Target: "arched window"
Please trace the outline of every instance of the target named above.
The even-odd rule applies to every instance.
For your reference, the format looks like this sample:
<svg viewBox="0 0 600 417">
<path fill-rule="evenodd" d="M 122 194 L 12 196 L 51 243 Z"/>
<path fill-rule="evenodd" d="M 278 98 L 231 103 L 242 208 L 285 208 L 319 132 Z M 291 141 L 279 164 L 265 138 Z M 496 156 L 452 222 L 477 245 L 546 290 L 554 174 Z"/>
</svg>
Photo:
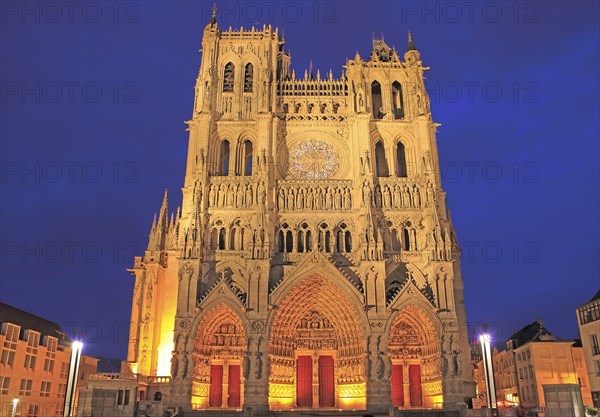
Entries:
<svg viewBox="0 0 600 417">
<path fill-rule="evenodd" d="M 403 231 L 404 242 L 404 250 L 409 251 L 410 249 L 410 235 L 409 230 L 405 228 Z"/>
<path fill-rule="evenodd" d="M 278 236 L 278 251 L 283 254 L 285 246 L 284 232 L 281 230 L 280 229 Z"/>
<path fill-rule="evenodd" d="M 336 237 L 335 248 L 337 252 L 342 253 L 346 253 L 351 252 L 351 236 L 350 231 L 347 230 L 347 225 L 343 222 L 339 227 Z"/>
<path fill-rule="evenodd" d="M 331 241 L 331 233 L 328 229 L 328 225 L 324 223 L 320 225 L 318 233 L 318 247 L 319 251 L 330 253 L 332 248 Z"/>
<path fill-rule="evenodd" d="M 245 66 L 244 79 L 244 92 L 252 92 L 253 90 L 253 66 L 250 62 Z"/>
<path fill-rule="evenodd" d="M 230 240 L 229 250 L 235 250 L 236 248 L 236 233 L 237 231 L 234 227 L 231 231 Z"/>
<path fill-rule="evenodd" d="M 304 251 L 304 233 L 303 231 L 299 231 L 298 233 L 297 246 L 297 250 L 299 253 L 303 253 Z"/>
<path fill-rule="evenodd" d="M 383 118 L 382 95 L 380 82 L 374 81 L 371 85 L 372 110 L 373 118 L 379 119 Z"/>
<path fill-rule="evenodd" d="M 234 64 L 230 62 L 225 65 L 224 71 L 223 82 L 223 92 L 233 92 L 234 86 L 234 73 L 235 69 Z"/>
<path fill-rule="evenodd" d="M 243 147 L 244 151 L 244 171 L 243 171 L 245 176 L 251 176 L 252 174 L 253 152 L 253 146 L 251 141 L 247 140 L 244 143 Z"/>
<path fill-rule="evenodd" d="M 293 236 L 292 231 L 288 230 L 286 233 L 286 252 L 290 253 L 291 252 L 293 251 Z"/>
<path fill-rule="evenodd" d="M 405 147 L 400 141 L 397 146 L 396 158 L 397 172 L 397 177 L 408 177 Z"/>
<path fill-rule="evenodd" d="M 345 232 L 345 237 L 344 241 L 345 245 L 345 252 L 349 253 L 350 252 L 352 251 L 352 242 L 350 230 Z"/>
<path fill-rule="evenodd" d="M 401 84 L 396 80 L 392 85 L 392 108 L 395 119 L 404 119 L 404 106 L 402 89 Z"/>
<path fill-rule="evenodd" d="M 228 140 L 222 140 L 220 149 L 219 170 L 219 175 L 226 176 L 229 174 L 230 150 L 230 145 Z"/>
<path fill-rule="evenodd" d="M 221 228 L 219 232 L 219 249 L 221 250 L 225 250 L 225 228 Z"/>
<path fill-rule="evenodd" d="M 293 238 L 293 234 L 288 224 L 287 223 L 283 223 L 279 232 L 278 247 L 280 253 L 289 253 L 293 252 L 294 248 L 293 243 L 294 242 Z"/>
<path fill-rule="evenodd" d="M 307 252 L 311 252 L 312 250 L 312 235 L 310 230 L 306 232 L 306 250 Z"/>
<path fill-rule="evenodd" d="M 387 160 L 386 159 L 385 150 L 382 142 L 380 141 L 375 144 L 375 162 L 376 168 L 375 170 L 378 177 L 385 177 L 389 176 Z"/>
</svg>

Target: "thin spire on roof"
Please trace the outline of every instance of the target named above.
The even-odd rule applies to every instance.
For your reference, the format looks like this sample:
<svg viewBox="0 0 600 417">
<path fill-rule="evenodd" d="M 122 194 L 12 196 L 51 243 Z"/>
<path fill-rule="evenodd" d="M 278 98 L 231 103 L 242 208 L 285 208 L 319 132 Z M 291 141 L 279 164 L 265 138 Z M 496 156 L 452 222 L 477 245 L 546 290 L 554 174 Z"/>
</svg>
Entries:
<svg viewBox="0 0 600 417">
<path fill-rule="evenodd" d="M 413 38 L 412 33 L 410 30 L 408 33 L 408 42 L 407 51 L 413 50 L 417 50 L 416 46 L 415 46 Z"/>
</svg>

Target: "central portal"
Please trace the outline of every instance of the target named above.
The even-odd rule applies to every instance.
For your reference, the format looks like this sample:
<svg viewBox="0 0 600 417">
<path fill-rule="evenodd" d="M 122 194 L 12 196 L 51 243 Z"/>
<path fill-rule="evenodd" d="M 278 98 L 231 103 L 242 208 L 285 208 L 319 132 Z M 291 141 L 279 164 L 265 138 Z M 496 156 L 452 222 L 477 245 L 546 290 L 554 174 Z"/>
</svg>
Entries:
<svg viewBox="0 0 600 417">
<path fill-rule="evenodd" d="M 364 409 L 366 405 L 366 383 L 364 357 L 366 344 L 363 330 L 351 298 L 329 281 L 319 276 L 313 276 L 302 281 L 286 295 L 280 303 L 271 327 L 270 346 L 269 352 L 271 367 L 269 379 L 269 398 L 271 410 L 281 410 L 300 408 L 325 408 Z"/>
</svg>

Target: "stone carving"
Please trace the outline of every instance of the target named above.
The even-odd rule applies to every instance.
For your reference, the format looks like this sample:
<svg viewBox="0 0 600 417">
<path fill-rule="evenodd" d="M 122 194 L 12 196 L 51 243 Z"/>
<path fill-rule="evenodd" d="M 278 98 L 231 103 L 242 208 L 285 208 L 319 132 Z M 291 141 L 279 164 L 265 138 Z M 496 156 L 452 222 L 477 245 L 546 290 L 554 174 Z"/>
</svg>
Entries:
<svg viewBox="0 0 600 417">
<path fill-rule="evenodd" d="M 352 207 L 352 200 L 350 187 L 343 182 L 317 185 L 302 185 L 291 183 L 284 183 L 278 188 L 276 201 L 278 209 L 282 211 L 309 211 L 326 209 L 339 211 L 344 210 L 350 210 Z M 306 184 L 306 182 L 301 183 Z"/>
</svg>

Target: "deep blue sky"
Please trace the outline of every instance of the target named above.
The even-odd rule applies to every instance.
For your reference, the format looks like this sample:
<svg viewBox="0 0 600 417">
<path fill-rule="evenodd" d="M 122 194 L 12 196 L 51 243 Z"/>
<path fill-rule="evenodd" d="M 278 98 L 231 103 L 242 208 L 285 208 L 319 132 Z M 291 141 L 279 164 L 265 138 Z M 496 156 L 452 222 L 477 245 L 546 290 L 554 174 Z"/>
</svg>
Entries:
<svg viewBox="0 0 600 417">
<path fill-rule="evenodd" d="M 368 58 L 373 32 L 404 52 L 408 30 L 412 30 L 424 63 L 432 68 L 426 73 L 434 120 L 440 123 L 438 142 L 446 192 L 463 251 L 462 267 L 469 324 L 496 323 L 501 338 L 539 317 L 559 337 L 577 337 L 575 309 L 600 289 L 599 252 L 599 2 L 565 2 L 481 2 L 471 10 L 468 2 L 280 2 L 273 10 L 271 22 L 284 30 L 294 69 L 301 74 L 312 59 L 315 68 L 340 74 L 342 65 L 357 52 Z M 191 114 L 202 31 L 209 19 L 212 2 L 173 1 L 111 2 L 76 2 L 72 12 L 61 2 L 23 2 L 3 1 L 1 5 L 1 150 L 2 154 L 1 229 L 2 252 L 0 300 L 54 320 L 68 329 L 85 329 L 88 354 L 124 358 L 133 281 L 126 269 L 131 267 L 131 254 L 142 255 L 154 212 L 158 210 L 164 188 L 171 190 L 171 208 L 180 204 L 187 142 L 184 122 Z M 255 20 L 270 23 L 268 5 L 218 2 L 220 27 L 250 26 Z"/>
</svg>

